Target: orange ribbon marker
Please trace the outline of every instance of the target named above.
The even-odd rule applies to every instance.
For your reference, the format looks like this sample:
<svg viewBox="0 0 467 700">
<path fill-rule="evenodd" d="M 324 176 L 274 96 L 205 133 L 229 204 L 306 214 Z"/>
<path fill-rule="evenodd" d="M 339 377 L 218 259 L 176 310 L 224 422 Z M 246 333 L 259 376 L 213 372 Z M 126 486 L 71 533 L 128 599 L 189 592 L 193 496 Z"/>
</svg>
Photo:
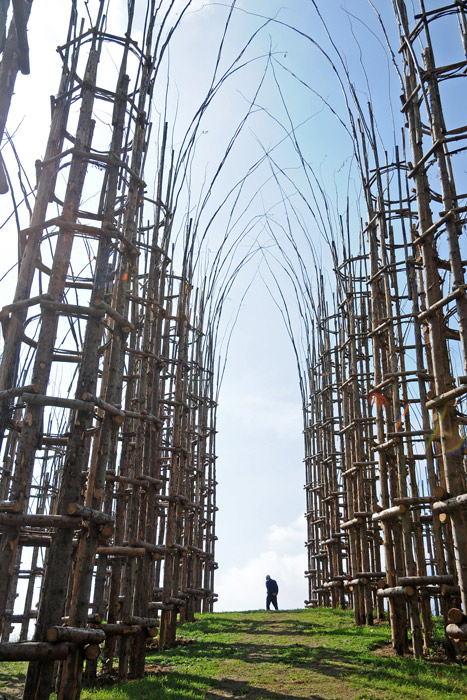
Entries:
<svg viewBox="0 0 467 700">
<path fill-rule="evenodd" d="M 371 392 L 369 395 L 369 401 L 370 405 L 376 405 L 378 409 L 379 408 L 385 407 L 389 406 L 389 399 L 383 395 L 377 392 Z"/>
</svg>

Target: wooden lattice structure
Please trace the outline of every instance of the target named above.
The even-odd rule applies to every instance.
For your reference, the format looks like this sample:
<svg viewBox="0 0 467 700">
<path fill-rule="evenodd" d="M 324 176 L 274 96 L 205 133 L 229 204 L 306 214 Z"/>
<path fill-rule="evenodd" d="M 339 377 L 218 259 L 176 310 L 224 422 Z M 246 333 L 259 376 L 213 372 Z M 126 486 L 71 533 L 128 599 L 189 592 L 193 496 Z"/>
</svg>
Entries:
<svg viewBox="0 0 467 700">
<path fill-rule="evenodd" d="M 309 605 L 353 605 L 356 623 L 371 623 L 374 610 L 383 615 L 382 600 L 388 601 L 394 648 L 401 654 L 408 650 L 407 630 L 410 626 L 413 655 L 420 656 L 432 643 L 432 613 L 444 614 L 450 639 L 466 639 L 465 620 L 467 555 L 466 488 L 466 319 L 465 274 L 466 256 L 464 195 L 456 189 L 456 181 L 463 182 L 461 167 L 466 131 L 461 114 L 442 102 L 446 82 L 465 79 L 465 2 L 458 2 L 428 10 L 420 2 L 420 14 L 411 18 L 404 2 L 393 3 L 400 31 L 403 81 L 402 110 L 407 119 L 393 163 L 379 153 L 370 104 L 366 116 L 358 104 L 354 135 L 358 148 L 368 221 L 361 226 L 359 249 L 349 232 L 342 235 L 344 258 L 336 270 L 336 287 L 340 296 L 332 318 L 323 306 L 314 339 L 314 360 L 310 367 L 310 403 L 305 428 L 306 438 Z M 448 33 L 456 44 L 458 60 L 447 65 L 435 65 L 436 43 Z"/>
<path fill-rule="evenodd" d="M 94 682 L 100 643 L 108 671 L 117 656 L 119 679 L 143 675 L 147 638 L 158 637 L 161 649 L 174 644 L 177 619 L 193 619 L 194 612 L 213 608 L 215 517 L 215 404 L 211 339 L 205 328 L 204 294 L 193 287 L 189 230 L 179 270 L 170 258 L 174 187 L 173 164 L 165 129 L 157 155 L 156 193 L 147 193 L 144 171 L 149 146 L 150 108 L 155 73 L 166 40 L 155 8 L 148 15 L 141 46 L 132 39 L 135 3 L 128 3 L 128 24 L 124 37 L 107 32 L 102 1 L 93 25 L 88 27 L 72 7 L 67 43 L 59 49 L 63 65 L 61 82 L 53 104 L 52 124 L 45 159 L 36 163 L 37 191 L 30 226 L 21 232 L 22 260 L 14 300 L 1 310 L 4 345 L 0 390 L 2 431 L 0 597 L 3 658 L 31 660 L 24 697 L 48 698 L 55 682 L 60 697 L 78 697 L 82 683 Z M 108 57 L 119 67 L 114 85 L 109 84 Z M 14 625 L 19 626 L 20 643 L 8 644 Z M 169 10 L 163 21 L 172 22 Z"/>
<path fill-rule="evenodd" d="M 73 2 L 67 40 L 61 48 L 62 76 L 52 107 L 52 121 L 45 159 L 36 162 L 37 186 L 31 220 L 20 236 L 21 263 L 14 299 L 0 311 L 4 343 L 0 380 L 0 528 L 1 658 L 31 660 L 24 698 L 48 698 L 54 686 L 60 697 L 78 697 L 82 684 L 95 681 L 100 645 L 107 672 L 118 659 L 118 679 L 142 676 L 147 639 L 158 637 L 160 649 L 174 644 L 177 622 L 214 608 L 216 491 L 216 369 L 215 326 L 207 281 L 197 287 L 192 221 L 186 220 L 183 249 L 175 254 L 173 224 L 178 193 L 176 155 L 170 150 L 166 124 L 155 149 L 151 142 L 151 109 L 156 73 L 178 20 L 149 0 L 143 31 L 135 32 L 136 2 L 127 2 L 127 29 L 120 36 L 107 30 L 104 0 L 95 0 L 98 11 L 91 22 L 79 17 Z M 356 624 L 369 624 L 389 612 L 395 651 L 408 652 L 410 627 L 413 653 L 417 658 L 432 645 L 432 613 L 444 615 L 450 639 L 467 639 L 467 504 L 466 463 L 467 328 L 465 214 L 462 161 L 467 129 L 445 95 L 445 85 L 466 80 L 466 3 L 461 0 L 411 15 L 403 1 L 394 0 L 395 18 L 399 26 L 404 125 L 393 159 L 378 144 L 372 108 L 354 103 L 351 126 L 364 194 L 365 222 L 341 218 L 340 247 L 333 250 L 335 282 L 331 295 L 318 275 L 318 294 L 312 301 L 304 415 L 309 605 L 353 606 Z M 31 1 L 13 0 L 13 24 L 5 39 L 0 74 L 0 133 L 4 130 L 16 73 L 28 71 L 26 27 Z M 437 41 L 449 31 L 457 55 L 451 64 L 436 65 Z M 156 188 L 149 193 L 145 178 L 150 159 Z M 7 173 L 1 168 L 0 189 L 8 189 Z M 13 628 L 21 642 L 10 642 Z"/>
</svg>

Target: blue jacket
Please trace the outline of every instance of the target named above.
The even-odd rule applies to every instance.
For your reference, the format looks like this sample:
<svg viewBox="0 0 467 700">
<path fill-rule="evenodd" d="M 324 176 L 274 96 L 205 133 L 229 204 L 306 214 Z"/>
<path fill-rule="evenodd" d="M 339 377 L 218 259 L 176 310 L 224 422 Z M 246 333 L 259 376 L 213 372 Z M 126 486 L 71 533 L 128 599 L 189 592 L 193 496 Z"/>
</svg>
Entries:
<svg viewBox="0 0 467 700">
<path fill-rule="evenodd" d="M 267 593 L 270 594 L 278 594 L 278 585 L 276 581 L 272 579 L 267 579 L 266 582 Z"/>
</svg>

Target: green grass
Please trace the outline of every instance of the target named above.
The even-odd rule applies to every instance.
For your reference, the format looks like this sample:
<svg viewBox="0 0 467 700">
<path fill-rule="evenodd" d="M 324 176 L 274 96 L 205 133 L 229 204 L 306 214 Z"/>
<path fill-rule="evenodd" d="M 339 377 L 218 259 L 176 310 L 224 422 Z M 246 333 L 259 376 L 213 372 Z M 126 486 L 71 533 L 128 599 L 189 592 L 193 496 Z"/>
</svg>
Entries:
<svg viewBox="0 0 467 700">
<path fill-rule="evenodd" d="M 123 684 L 82 690 L 81 700 L 221 700 L 227 698 L 244 698 L 251 700 L 387 700 L 466 700 L 467 666 L 454 663 L 442 663 L 435 654 L 429 661 L 418 661 L 411 658 L 398 658 L 390 653 L 390 630 L 386 623 L 365 629 L 354 625 L 352 612 L 323 608 L 311 610 L 281 611 L 277 613 L 261 611 L 200 615 L 195 623 L 183 625 L 178 630 L 178 637 L 186 642 L 166 652 L 148 651 L 147 660 L 148 675 L 143 679 Z M 5 690 L 8 698 L 20 698 L 27 663 L 1 663 L 0 668 L 0 700 Z M 442 639 L 442 624 L 434 635 Z"/>
<path fill-rule="evenodd" d="M 14 692 L 20 698 L 22 694 L 21 688 L 22 689 L 26 675 L 28 663 L 26 662 L 0 662 L 0 698 L 4 697 L 7 691 L 13 695 Z"/>
<path fill-rule="evenodd" d="M 388 625 L 363 628 L 354 627 L 352 612 L 327 609 L 309 610 L 283 611 L 277 613 L 255 612 L 214 614 L 198 616 L 197 622 L 179 627 L 179 636 L 191 642 L 162 653 L 154 651 L 147 656 L 149 675 L 143 680 L 93 690 L 85 689 L 81 696 L 83 700 L 198 700 L 232 697 L 265 700 L 399 700 L 466 700 L 467 670 L 465 666 L 384 655 L 375 650 L 386 648 L 391 639 Z"/>
</svg>

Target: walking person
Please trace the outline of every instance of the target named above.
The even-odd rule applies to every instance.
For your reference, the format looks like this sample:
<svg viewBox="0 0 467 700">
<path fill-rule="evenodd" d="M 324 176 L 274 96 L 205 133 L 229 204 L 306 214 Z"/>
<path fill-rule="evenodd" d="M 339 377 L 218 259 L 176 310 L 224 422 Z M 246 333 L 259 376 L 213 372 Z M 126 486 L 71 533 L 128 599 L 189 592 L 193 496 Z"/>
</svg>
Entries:
<svg viewBox="0 0 467 700">
<path fill-rule="evenodd" d="M 277 597 L 279 591 L 277 582 L 268 575 L 266 575 L 266 586 L 267 592 L 266 605 L 266 609 L 270 611 L 270 604 L 272 604 L 276 611 L 278 610 Z"/>
</svg>

